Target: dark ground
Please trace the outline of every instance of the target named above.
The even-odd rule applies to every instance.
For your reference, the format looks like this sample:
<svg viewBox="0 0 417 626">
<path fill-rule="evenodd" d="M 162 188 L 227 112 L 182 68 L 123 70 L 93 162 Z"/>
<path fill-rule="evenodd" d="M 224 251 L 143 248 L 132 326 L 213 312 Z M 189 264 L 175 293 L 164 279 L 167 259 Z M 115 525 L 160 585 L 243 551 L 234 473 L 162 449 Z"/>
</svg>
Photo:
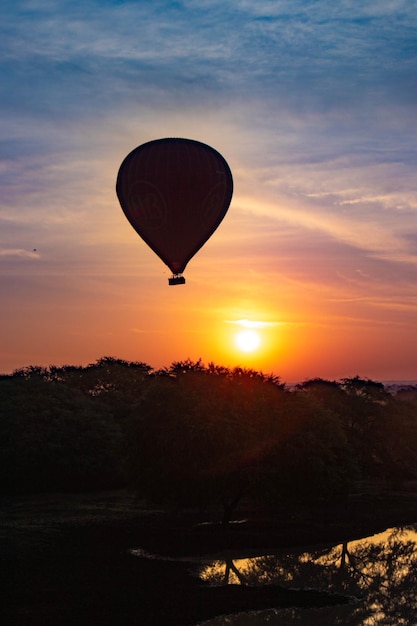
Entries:
<svg viewBox="0 0 417 626">
<path fill-rule="evenodd" d="M 237 515 L 249 521 L 226 528 L 216 524 L 200 526 L 197 522 L 215 516 L 218 512 L 199 514 L 189 512 L 173 513 L 145 510 L 129 491 L 97 494 L 8 497 L 3 500 L 0 530 L 1 565 L 1 623 L 5 626 L 107 626 L 151 626 L 164 625 L 187 626 L 220 614 L 269 607 L 326 605 L 347 599 L 312 591 L 294 591 L 276 587 L 251 588 L 239 586 L 209 587 L 190 574 L 190 565 L 183 561 L 143 559 L 130 555 L 129 549 L 141 547 L 148 552 L 172 556 L 208 555 L 227 551 L 235 558 L 270 553 L 275 549 L 338 543 L 374 534 L 390 527 L 415 523 L 417 519 L 417 489 L 414 484 L 401 491 L 367 490 L 338 502 L 287 506 L 280 511 L 257 513 L 241 509 Z"/>
</svg>

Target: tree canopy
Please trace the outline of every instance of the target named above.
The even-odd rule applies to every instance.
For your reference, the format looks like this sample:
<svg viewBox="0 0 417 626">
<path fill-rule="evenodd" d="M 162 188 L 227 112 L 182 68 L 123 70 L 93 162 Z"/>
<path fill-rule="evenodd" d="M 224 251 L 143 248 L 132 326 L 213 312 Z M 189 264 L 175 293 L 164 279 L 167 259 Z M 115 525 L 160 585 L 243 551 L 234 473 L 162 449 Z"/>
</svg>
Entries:
<svg viewBox="0 0 417 626">
<path fill-rule="evenodd" d="M 176 362 L 164 369 L 154 370 L 148 364 L 105 357 L 87 366 L 40 367 L 30 366 L 0 378 L 0 472 L 2 489 L 9 492 L 61 490 L 79 490 L 131 486 L 145 499 L 175 506 L 216 503 L 223 506 L 226 518 L 242 496 L 271 506 L 288 498 L 327 498 L 348 492 L 357 479 L 399 481 L 417 477 L 417 394 L 392 393 L 381 383 L 357 376 L 336 381 L 315 378 L 289 388 L 278 377 L 239 367 L 233 368 L 187 360 Z"/>
</svg>

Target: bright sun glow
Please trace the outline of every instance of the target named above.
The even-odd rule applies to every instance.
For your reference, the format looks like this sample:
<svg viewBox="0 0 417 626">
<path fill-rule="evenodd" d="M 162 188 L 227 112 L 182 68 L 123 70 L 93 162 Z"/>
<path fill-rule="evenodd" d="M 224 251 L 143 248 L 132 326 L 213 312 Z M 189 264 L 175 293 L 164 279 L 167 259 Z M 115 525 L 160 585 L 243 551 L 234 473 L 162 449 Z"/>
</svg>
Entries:
<svg viewBox="0 0 417 626">
<path fill-rule="evenodd" d="M 246 352 L 252 352 L 256 350 L 260 346 L 261 340 L 259 333 L 253 330 L 247 329 L 238 332 L 235 336 L 235 341 L 237 346 L 241 351 Z"/>
</svg>

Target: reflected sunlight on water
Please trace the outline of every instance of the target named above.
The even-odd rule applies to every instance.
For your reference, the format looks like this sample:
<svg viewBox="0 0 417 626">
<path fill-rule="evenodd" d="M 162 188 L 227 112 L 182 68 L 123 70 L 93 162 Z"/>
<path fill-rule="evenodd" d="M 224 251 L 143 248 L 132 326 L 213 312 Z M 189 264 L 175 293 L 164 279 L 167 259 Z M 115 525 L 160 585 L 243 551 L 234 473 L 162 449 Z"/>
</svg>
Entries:
<svg viewBox="0 0 417 626">
<path fill-rule="evenodd" d="M 305 625 L 315 624 L 337 626 L 412 626 L 417 624 L 417 539 L 416 525 L 405 528 L 391 528 L 382 533 L 364 539 L 321 548 L 307 552 L 302 550 L 253 558 L 216 560 L 199 568 L 200 579 L 215 585 L 234 584 L 258 585 L 271 584 L 294 588 L 310 588 L 341 593 L 358 598 L 356 604 L 320 609 L 273 610 L 226 616 L 204 622 L 205 626 L 257 626 L 262 623 L 280 626 L 290 623 Z"/>
</svg>

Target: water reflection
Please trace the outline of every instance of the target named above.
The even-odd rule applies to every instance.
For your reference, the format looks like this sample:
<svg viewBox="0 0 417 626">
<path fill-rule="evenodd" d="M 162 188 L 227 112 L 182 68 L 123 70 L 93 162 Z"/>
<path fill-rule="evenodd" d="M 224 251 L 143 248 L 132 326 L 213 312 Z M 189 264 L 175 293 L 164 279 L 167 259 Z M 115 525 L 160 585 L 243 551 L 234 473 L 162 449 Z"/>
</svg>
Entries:
<svg viewBox="0 0 417 626">
<path fill-rule="evenodd" d="M 389 626 L 410 626 L 417 623 L 417 526 L 389 529 L 385 532 L 363 540 L 349 542 L 308 552 L 302 551 L 264 556 L 248 559 L 215 561 L 200 568 L 199 577 L 213 584 L 245 584 L 249 585 L 272 584 L 298 588 L 310 588 L 341 593 L 359 598 L 361 601 L 348 607 L 341 607 L 321 609 L 280 611 L 265 611 L 261 613 L 222 617 L 205 624 L 213 626 L 254 626 L 260 624 L 282 625 L 290 623 L 299 624 Z"/>
</svg>

